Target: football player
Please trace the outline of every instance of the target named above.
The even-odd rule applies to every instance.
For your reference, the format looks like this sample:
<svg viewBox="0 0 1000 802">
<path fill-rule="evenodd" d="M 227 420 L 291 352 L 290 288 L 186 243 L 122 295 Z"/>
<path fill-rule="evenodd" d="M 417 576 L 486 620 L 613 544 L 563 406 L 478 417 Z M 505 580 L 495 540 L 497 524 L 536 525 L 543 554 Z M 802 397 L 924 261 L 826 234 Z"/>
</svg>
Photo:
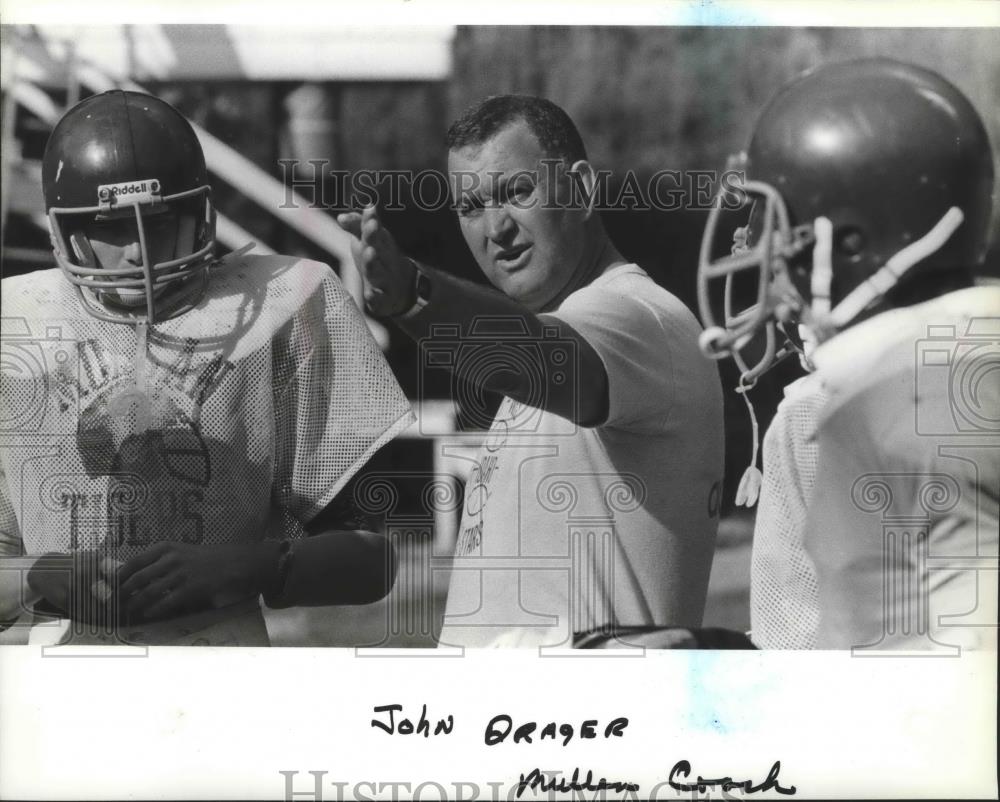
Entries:
<svg viewBox="0 0 1000 802">
<path fill-rule="evenodd" d="M 990 227 L 994 156 L 978 113 L 960 91 L 932 71 L 877 58 L 818 67 L 781 90 L 762 111 L 743 160 L 745 197 L 750 210 L 746 240 L 731 251 L 722 232 L 721 197 L 704 231 L 699 270 L 699 299 L 704 323 L 703 349 L 711 356 L 733 355 L 745 372 L 740 386 L 749 386 L 774 360 L 782 330 L 798 350 L 797 325 L 816 348 L 808 356 L 816 371 L 790 388 L 764 440 L 764 487 L 754 537 L 751 588 L 752 639 L 764 648 L 850 648 L 858 652 L 892 649 L 924 653 L 996 646 L 998 511 L 1000 474 L 1000 287 L 974 285 L 974 275 L 986 252 Z"/>
<path fill-rule="evenodd" d="M 202 148 L 191 126 L 175 108 L 151 95 L 117 90 L 88 98 L 69 110 L 54 128 L 43 157 L 43 191 L 57 268 L 4 280 L 0 525 L 2 618 L 9 620 L 29 607 L 39 620 L 31 635 L 38 642 L 267 645 L 259 598 L 274 606 L 366 603 L 382 597 L 393 583 L 391 547 L 381 535 L 342 521 L 329 528 L 328 506 L 371 454 L 412 422 L 409 406 L 351 298 L 326 264 L 284 256 L 248 256 L 245 248 L 216 259 L 215 216 Z"/>
</svg>

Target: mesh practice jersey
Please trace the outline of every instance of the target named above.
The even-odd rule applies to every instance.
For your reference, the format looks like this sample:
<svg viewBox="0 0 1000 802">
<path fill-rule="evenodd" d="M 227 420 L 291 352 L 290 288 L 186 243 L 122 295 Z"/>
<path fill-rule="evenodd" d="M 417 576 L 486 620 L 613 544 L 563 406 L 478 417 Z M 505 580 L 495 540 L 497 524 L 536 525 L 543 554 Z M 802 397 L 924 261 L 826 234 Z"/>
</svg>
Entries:
<svg viewBox="0 0 1000 802">
<path fill-rule="evenodd" d="M 814 649 L 818 620 L 817 591 L 815 570 L 804 548 L 804 530 L 808 505 L 814 489 L 818 452 L 816 438 L 817 419 L 827 396 L 817 375 L 807 375 L 789 385 L 763 440 L 763 478 L 753 537 L 750 597 L 751 613 L 751 639 L 759 649 Z"/>
<path fill-rule="evenodd" d="M 97 548 L 124 562 L 158 540 L 217 545 L 301 534 L 301 526 L 324 507 L 374 452 L 413 421 L 409 405 L 354 303 L 328 265 L 282 256 L 241 256 L 214 269 L 204 299 L 190 312 L 148 328 L 145 352 L 137 354 L 137 328 L 99 320 L 84 312 L 73 289 L 57 269 L 3 280 L 3 364 L 0 397 L 0 457 L 4 478 L 0 541 L 9 555 L 18 530 L 25 554 Z"/>
<path fill-rule="evenodd" d="M 998 552 L 1000 496 L 1000 287 L 973 287 L 914 306 L 886 312 L 849 329 L 820 346 L 813 357 L 829 397 L 817 421 L 818 467 L 805 527 L 805 546 L 816 570 L 820 613 L 816 648 L 955 652 L 965 648 L 996 649 Z"/>
</svg>

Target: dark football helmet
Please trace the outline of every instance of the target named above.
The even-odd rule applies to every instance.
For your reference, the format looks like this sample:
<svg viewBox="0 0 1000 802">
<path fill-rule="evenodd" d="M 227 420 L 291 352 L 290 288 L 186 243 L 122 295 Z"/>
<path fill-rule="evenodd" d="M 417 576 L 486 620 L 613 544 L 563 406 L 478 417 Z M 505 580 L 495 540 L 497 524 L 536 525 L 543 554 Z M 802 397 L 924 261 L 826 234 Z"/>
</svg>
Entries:
<svg viewBox="0 0 1000 802">
<path fill-rule="evenodd" d="M 781 343 L 775 324 L 802 323 L 821 341 L 874 309 L 897 284 L 942 271 L 970 272 L 984 257 L 988 242 L 993 180 L 992 154 L 986 131 L 976 110 L 957 88 L 932 71 L 885 59 L 870 59 L 816 67 L 784 88 L 764 107 L 746 152 L 731 163 L 746 175 L 735 190 L 751 209 L 747 225 L 719 250 L 718 228 L 726 204 L 732 205 L 732 185 L 721 190 L 704 231 L 699 262 L 699 306 L 705 328 L 702 351 L 711 357 L 735 356 L 749 384 L 770 366 Z M 763 330 L 765 342 L 762 355 L 750 366 L 740 352 Z"/>
<path fill-rule="evenodd" d="M 55 258 L 90 313 L 103 320 L 152 323 L 181 313 L 197 303 L 206 283 L 208 267 L 213 257 L 215 220 L 203 151 L 191 125 L 174 107 L 156 97 L 131 91 L 113 90 L 83 100 L 67 112 L 57 124 L 46 145 L 42 166 L 43 188 Z M 137 258 L 119 266 L 101 266 L 97 261 L 87 232 L 114 222 L 129 227 L 117 238 L 135 242 Z M 153 237 L 173 238 L 171 258 L 153 264 Z M 179 220 L 194 221 L 182 237 Z"/>
</svg>

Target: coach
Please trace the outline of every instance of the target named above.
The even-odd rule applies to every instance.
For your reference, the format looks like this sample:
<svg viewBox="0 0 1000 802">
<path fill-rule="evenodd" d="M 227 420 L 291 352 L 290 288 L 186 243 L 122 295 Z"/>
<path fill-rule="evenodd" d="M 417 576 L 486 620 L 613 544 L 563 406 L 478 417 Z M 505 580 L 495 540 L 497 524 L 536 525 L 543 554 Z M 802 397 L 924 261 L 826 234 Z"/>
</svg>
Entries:
<svg viewBox="0 0 1000 802">
<path fill-rule="evenodd" d="M 615 250 L 594 207 L 595 176 L 576 128 L 564 111 L 545 99 L 523 96 L 493 96 L 466 111 L 448 132 L 448 167 L 463 236 L 494 291 L 406 258 L 371 207 L 338 219 L 356 238 L 354 257 L 365 280 L 365 300 L 374 314 L 390 317 L 429 353 L 453 349 L 452 368 L 464 381 L 505 396 L 468 482 L 440 643 L 461 646 L 568 646 L 583 633 L 659 625 L 700 626 L 716 534 L 723 465 L 722 395 L 716 368 L 701 357 L 697 343 L 700 327 L 688 308 Z"/>
</svg>

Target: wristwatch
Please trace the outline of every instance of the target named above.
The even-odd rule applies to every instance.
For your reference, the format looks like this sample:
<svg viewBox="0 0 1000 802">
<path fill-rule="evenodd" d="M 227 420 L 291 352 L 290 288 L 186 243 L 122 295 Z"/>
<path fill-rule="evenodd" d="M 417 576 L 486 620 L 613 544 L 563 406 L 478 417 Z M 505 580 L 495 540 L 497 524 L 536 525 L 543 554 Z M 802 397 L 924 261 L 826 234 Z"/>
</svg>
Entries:
<svg viewBox="0 0 1000 802">
<path fill-rule="evenodd" d="M 416 315 L 426 307 L 430 300 L 431 294 L 431 284 L 429 276 L 423 271 L 415 260 L 408 259 L 414 269 L 414 303 L 408 309 L 401 313 L 396 314 L 395 317 L 403 320 L 411 318 Z"/>
</svg>

